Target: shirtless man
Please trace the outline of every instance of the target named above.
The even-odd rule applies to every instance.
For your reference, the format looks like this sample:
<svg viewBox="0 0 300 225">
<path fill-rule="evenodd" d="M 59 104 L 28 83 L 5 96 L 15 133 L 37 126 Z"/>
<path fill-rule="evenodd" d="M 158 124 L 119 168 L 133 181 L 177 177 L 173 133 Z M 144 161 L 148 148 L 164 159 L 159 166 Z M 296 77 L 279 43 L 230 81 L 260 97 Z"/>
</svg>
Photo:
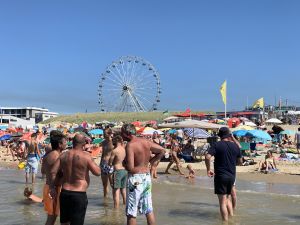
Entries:
<svg viewBox="0 0 300 225">
<path fill-rule="evenodd" d="M 148 140 L 141 138 L 136 137 L 136 130 L 133 124 L 129 124 L 123 125 L 121 130 L 122 136 L 124 140 L 128 141 L 126 148 L 126 168 L 128 172 L 127 188 L 126 216 L 127 214 L 127 225 L 135 225 L 138 211 L 142 214 L 146 215 L 148 225 L 155 225 L 155 217 L 153 212 L 151 192 L 151 178 L 149 168 L 149 163 L 154 164 L 158 162 L 163 156 L 165 152 L 164 148 Z M 156 155 L 150 159 L 151 153 Z"/>
<path fill-rule="evenodd" d="M 100 163 L 101 173 L 101 177 L 103 185 L 104 198 L 106 198 L 109 190 L 109 182 L 112 182 L 108 179 L 110 178 L 110 174 L 113 172 L 113 168 L 109 166 L 108 162 L 111 156 L 112 151 L 114 147 L 112 143 L 112 138 L 113 134 L 111 128 L 106 128 L 104 131 L 104 137 L 105 139 L 102 144 L 102 154 Z"/>
<path fill-rule="evenodd" d="M 119 208 L 119 204 L 120 190 L 123 199 L 123 203 L 125 206 L 126 202 L 126 187 L 127 175 L 127 171 L 123 165 L 123 161 L 124 161 L 126 155 L 125 148 L 122 137 L 120 135 L 116 135 L 113 139 L 113 144 L 115 148 L 112 152 L 109 162 L 109 166 L 113 166 L 114 171 L 113 174 L 113 181 L 112 183 L 114 204 L 114 208 Z"/>
<path fill-rule="evenodd" d="M 38 171 L 38 166 L 40 157 L 40 153 L 38 147 L 37 137 L 37 133 L 33 133 L 31 136 L 31 140 L 29 143 L 28 150 L 26 158 L 27 158 L 27 164 L 26 162 L 25 172 L 26 184 L 28 184 L 29 176 L 30 172 L 32 175 L 32 184 L 36 183 L 35 182 L 36 175 Z M 25 156 L 25 151 L 24 154 Z"/>
<path fill-rule="evenodd" d="M 62 225 L 83 225 L 88 202 L 86 191 L 88 187 L 90 182 L 89 171 L 96 176 L 100 176 L 101 171 L 99 167 L 95 164 L 90 155 L 90 154 L 84 151 L 85 143 L 85 137 L 80 134 L 76 134 L 73 139 L 73 149 L 62 153 L 52 168 L 51 173 L 51 181 L 50 185 L 51 191 L 51 195 L 54 199 L 56 195 L 55 183 L 54 182 L 58 172 L 61 171 L 63 175 L 62 180 L 62 188 L 60 196 L 60 221 Z"/>
<path fill-rule="evenodd" d="M 41 168 L 42 173 L 46 175 L 46 183 L 43 190 L 44 209 L 47 213 L 47 219 L 45 224 L 48 225 L 54 225 L 57 217 L 59 214 L 59 195 L 61 188 L 61 179 L 57 179 L 54 184 L 56 188 L 57 197 L 53 199 L 49 196 L 49 188 L 51 177 L 51 170 L 54 164 L 59 157 L 62 151 L 66 149 L 67 145 L 67 141 L 65 135 L 64 136 L 62 132 L 56 130 L 52 130 L 50 134 L 51 150 L 48 152 L 46 154 L 43 158 L 42 169 Z"/>
</svg>

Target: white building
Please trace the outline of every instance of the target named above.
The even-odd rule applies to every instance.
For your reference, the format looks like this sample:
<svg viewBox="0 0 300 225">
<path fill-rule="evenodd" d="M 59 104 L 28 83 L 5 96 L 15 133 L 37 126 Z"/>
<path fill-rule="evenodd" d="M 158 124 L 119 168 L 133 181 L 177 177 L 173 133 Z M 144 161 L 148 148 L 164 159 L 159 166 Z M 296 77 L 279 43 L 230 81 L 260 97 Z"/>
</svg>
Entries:
<svg viewBox="0 0 300 225">
<path fill-rule="evenodd" d="M 49 110 L 45 108 L 31 107 L 0 107 L 0 115 L 7 115 L 11 116 L 25 120 L 29 120 L 34 119 L 35 123 L 38 123 L 47 119 L 58 116 L 58 113 L 53 112 L 49 112 Z"/>
<path fill-rule="evenodd" d="M 35 118 L 24 119 L 9 115 L 6 115 L 0 114 L 0 124 L 4 125 L 8 125 L 8 127 L 21 127 L 25 129 L 33 128 L 34 125 L 35 127 Z"/>
</svg>

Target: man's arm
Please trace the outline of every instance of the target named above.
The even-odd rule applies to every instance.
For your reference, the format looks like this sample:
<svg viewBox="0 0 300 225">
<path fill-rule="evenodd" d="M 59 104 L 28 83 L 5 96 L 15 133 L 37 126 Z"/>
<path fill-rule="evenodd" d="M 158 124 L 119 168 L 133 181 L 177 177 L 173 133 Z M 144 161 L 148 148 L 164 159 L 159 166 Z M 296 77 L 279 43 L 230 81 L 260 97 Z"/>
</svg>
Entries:
<svg viewBox="0 0 300 225">
<path fill-rule="evenodd" d="M 96 176 L 100 176 L 101 174 L 101 170 L 99 166 L 92 160 L 92 157 L 88 156 L 89 157 L 88 162 L 88 168 L 92 173 L 92 174 Z"/>
<path fill-rule="evenodd" d="M 152 164 L 155 164 L 157 162 L 163 157 L 165 153 L 165 149 L 159 145 L 155 143 L 151 142 L 149 142 L 150 144 L 150 151 L 154 154 L 156 155 L 150 160 L 151 165 Z"/>
<path fill-rule="evenodd" d="M 115 160 L 115 155 L 116 155 L 114 150 L 113 150 L 109 159 L 108 164 L 110 166 L 114 165 L 113 164 L 114 158 Z"/>
<path fill-rule="evenodd" d="M 208 154 L 206 154 L 205 157 L 205 163 L 207 170 L 207 174 L 209 177 L 213 177 L 214 176 L 214 172 L 212 171 L 210 167 L 212 166 L 210 164 L 212 155 Z"/>
<path fill-rule="evenodd" d="M 237 141 L 235 137 L 233 135 L 231 136 L 233 141 L 233 142 L 237 144 L 240 149 L 242 148 L 241 143 L 240 145 L 239 141 Z"/>
</svg>

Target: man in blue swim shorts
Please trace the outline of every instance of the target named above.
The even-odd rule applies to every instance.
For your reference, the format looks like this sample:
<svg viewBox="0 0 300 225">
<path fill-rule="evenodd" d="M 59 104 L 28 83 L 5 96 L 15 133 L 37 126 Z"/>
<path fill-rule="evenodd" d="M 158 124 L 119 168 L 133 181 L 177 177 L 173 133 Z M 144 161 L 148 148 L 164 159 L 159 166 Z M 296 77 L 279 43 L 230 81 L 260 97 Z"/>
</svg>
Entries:
<svg viewBox="0 0 300 225">
<path fill-rule="evenodd" d="M 136 130 L 133 124 L 124 124 L 122 127 L 121 132 L 123 139 L 128 142 L 126 146 L 126 168 L 128 172 L 127 189 L 126 216 L 127 214 L 127 225 L 132 225 L 136 224 L 136 219 L 138 212 L 142 214 L 146 215 L 148 225 L 155 225 L 155 218 L 153 210 L 152 202 L 151 187 L 151 179 L 149 167 L 149 163 L 154 164 L 158 162 L 162 158 L 165 153 L 165 149 L 156 144 L 145 139 L 136 137 Z M 151 154 L 155 155 L 152 159 Z"/>
<path fill-rule="evenodd" d="M 37 137 L 37 133 L 33 133 L 31 136 L 31 141 L 29 142 L 27 154 L 27 162 L 25 167 L 26 179 L 26 184 L 28 184 L 29 176 L 29 174 L 32 174 L 32 183 L 35 183 L 36 173 L 37 175 L 39 162 L 40 157 L 40 153 L 38 148 L 38 144 L 36 139 Z"/>
</svg>

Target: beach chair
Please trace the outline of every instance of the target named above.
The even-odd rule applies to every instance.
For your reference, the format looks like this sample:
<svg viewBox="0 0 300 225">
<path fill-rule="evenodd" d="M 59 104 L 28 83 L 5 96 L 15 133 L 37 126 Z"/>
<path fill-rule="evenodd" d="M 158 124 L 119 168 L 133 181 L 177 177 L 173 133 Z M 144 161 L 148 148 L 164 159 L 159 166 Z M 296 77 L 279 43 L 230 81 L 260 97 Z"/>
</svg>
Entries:
<svg viewBox="0 0 300 225">
<path fill-rule="evenodd" d="M 250 143 L 244 142 L 240 142 L 242 155 L 245 156 L 250 156 L 250 154 L 246 152 L 249 151 L 250 151 Z"/>
<path fill-rule="evenodd" d="M 200 161 L 202 161 L 202 158 L 207 152 L 210 147 L 210 144 L 208 143 L 204 144 L 203 146 L 197 147 L 193 153 L 194 160 L 195 159 L 197 159 L 197 156 L 200 156 Z"/>
</svg>

